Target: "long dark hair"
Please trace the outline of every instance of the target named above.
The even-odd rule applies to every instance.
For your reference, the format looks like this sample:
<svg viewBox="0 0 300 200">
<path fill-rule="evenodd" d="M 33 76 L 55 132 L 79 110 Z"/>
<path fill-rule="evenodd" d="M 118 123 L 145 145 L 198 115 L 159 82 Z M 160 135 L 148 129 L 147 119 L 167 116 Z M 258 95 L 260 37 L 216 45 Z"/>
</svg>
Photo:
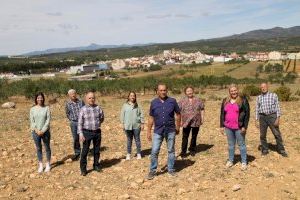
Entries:
<svg viewBox="0 0 300 200">
<path fill-rule="evenodd" d="M 37 102 L 37 100 L 38 96 L 42 96 L 43 100 L 42 102 L 42 106 L 46 105 L 44 104 L 45 102 L 45 97 L 43 93 L 41 92 L 40 92 L 36 94 L 35 97 L 35 105 L 39 104 Z"/>
<path fill-rule="evenodd" d="M 134 103 L 134 107 L 138 107 L 137 98 L 137 96 L 135 92 L 134 91 L 130 91 L 127 98 L 127 104 L 130 100 L 129 99 L 130 94 L 132 94 L 132 92 L 135 96 L 135 102 L 132 103 Z"/>
</svg>

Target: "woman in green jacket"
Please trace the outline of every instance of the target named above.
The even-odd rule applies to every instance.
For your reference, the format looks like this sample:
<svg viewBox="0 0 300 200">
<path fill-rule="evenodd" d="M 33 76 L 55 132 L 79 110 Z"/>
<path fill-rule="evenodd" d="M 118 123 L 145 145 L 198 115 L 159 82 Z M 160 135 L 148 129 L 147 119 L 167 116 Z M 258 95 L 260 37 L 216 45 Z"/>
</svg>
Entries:
<svg viewBox="0 0 300 200">
<path fill-rule="evenodd" d="M 30 110 L 30 117 L 32 136 L 36 147 L 38 160 L 39 162 L 38 173 L 44 172 L 43 171 L 43 162 L 42 145 L 42 141 L 43 141 L 46 152 L 46 156 L 47 160 L 45 170 L 45 172 L 49 172 L 51 167 L 50 166 L 51 153 L 50 142 L 51 135 L 50 134 L 50 111 L 48 106 L 45 106 L 44 101 L 45 103 L 45 98 L 43 93 L 38 93 L 35 97 L 35 106 L 33 106 Z"/>
<path fill-rule="evenodd" d="M 121 112 L 120 119 L 127 137 L 127 151 L 126 160 L 130 160 L 131 158 L 131 153 L 133 137 L 135 141 L 137 149 L 137 159 L 141 159 L 141 148 L 140 133 L 144 128 L 144 116 L 142 108 L 140 105 L 138 105 L 135 92 L 130 92 L 127 100 L 123 105 Z"/>
</svg>

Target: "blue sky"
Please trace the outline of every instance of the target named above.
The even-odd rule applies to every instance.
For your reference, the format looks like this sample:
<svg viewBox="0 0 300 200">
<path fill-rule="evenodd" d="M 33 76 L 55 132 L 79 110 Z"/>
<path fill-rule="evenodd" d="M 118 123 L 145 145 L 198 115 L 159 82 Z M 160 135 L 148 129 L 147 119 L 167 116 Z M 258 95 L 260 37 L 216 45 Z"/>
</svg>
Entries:
<svg viewBox="0 0 300 200">
<path fill-rule="evenodd" d="M 22 54 L 31 51 L 52 48 L 82 46 L 86 46 L 91 43 L 104 44 L 126 44 L 187 41 L 225 36 L 257 29 L 265 29 L 277 26 L 288 27 L 300 25 L 300 5 L 299 0 L 238 0 L 208 0 L 204 1 L 200 0 L 8 0 L 1 1 L 0 14 L 0 55 Z"/>
</svg>

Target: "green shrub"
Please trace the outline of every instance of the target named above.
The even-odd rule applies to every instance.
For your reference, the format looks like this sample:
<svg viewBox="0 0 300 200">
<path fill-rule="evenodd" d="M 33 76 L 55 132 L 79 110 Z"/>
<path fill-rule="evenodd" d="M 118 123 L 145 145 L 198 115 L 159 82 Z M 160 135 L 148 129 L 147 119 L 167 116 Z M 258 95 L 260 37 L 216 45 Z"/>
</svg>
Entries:
<svg viewBox="0 0 300 200">
<path fill-rule="evenodd" d="M 295 95 L 300 96 L 300 90 L 298 89 L 295 93 Z"/>
<path fill-rule="evenodd" d="M 158 71 L 162 69 L 162 67 L 161 66 L 157 64 L 155 65 L 151 64 L 149 68 L 149 71 Z"/>
<path fill-rule="evenodd" d="M 289 88 L 285 86 L 280 86 L 282 87 L 277 88 L 274 92 L 277 94 L 280 101 L 289 101 L 291 97 L 291 93 L 292 95 L 290 88 Z"/>
<path fill-rule="evenodd" d="M 244 95 L 248 97 L 252 96 L 256 96 L 260 94 L 261 92 L 259 88 L 260 87 L 258 87 L 254 85 L 248 85 L 244 87 L 242 93 Z"/>
</svg>

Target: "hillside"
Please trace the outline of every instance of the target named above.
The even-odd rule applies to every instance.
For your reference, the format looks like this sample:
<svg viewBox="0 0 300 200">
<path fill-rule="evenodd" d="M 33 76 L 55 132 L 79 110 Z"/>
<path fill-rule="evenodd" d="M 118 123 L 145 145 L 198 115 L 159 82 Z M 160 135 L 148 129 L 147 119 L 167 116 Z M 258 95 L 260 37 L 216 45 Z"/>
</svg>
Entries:
<svg viewBox="0 0 300 200">
<path fill-rule="evenodd" d="M 149 54 L 154 54 L 166 49 L 176 48 L 186 52 L 198 51 L 199 50 L 204 53 L 217 54 L 221 52 L 234 52 L 261 51 L 281 50 L 282 51 L 300 51 L 300 26 L 293 26 L 295 27 L 285 28 L 277 27 L 270 29 L 255 30 L 240 34 L 236 34 L 231 36 L 226 37 L 203 40 L 191 41 L 172 43 L 143 44 L 133 45 L 108 45 L 106 46 L 94 44 L 86 47 L 81 47 L 56 49 L 50 49 L 45 51 L 31 52 L 26 55 L 40 55 L 50 57 L 75 57 L 93 55 L 97 54 L 100 57 L 106 58 L 115 57 L 122 58 L 125 56 L 141 56 Z"/>
</svg>

